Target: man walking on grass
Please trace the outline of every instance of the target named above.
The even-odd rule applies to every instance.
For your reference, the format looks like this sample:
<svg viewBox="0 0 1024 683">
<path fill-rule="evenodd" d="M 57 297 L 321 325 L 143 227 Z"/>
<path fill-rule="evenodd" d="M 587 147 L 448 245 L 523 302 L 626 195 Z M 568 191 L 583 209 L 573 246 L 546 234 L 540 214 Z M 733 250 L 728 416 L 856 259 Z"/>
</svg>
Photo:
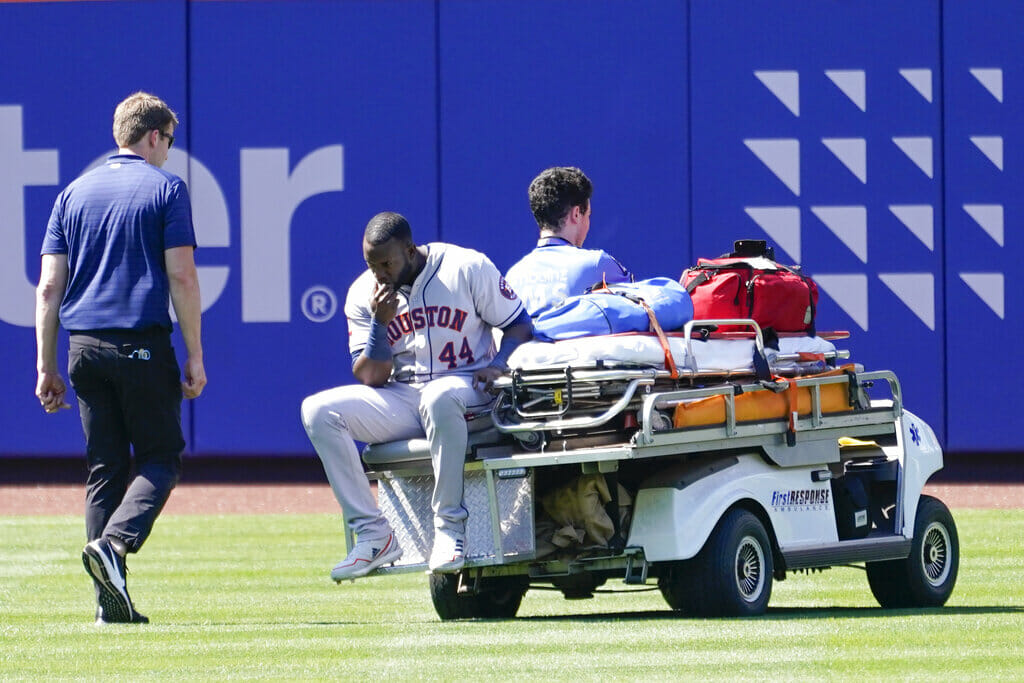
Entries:
<svg viewBox="0 0 1024 683">
<path fill-rule="evenodd" d="M 180 415 L 182 397 L 199 397 L 206 383 L 200 334 L 200 294 L 193 252 L 196 246 L 188 192 L 183 180 L 161 169 L 173 143 L 177 117 L 159 97 L 139 92 L 122 101 L 115 110 L 113 132 L 119 151 L 102 166 L 74 180 L 56 199 L 41 250 L 42 265 L 36 304 L 37 370 L 36 395 L 47 414 L 67 408 L 65 383 L 57 367 L 57 332 L 61 325 L 70 332 L 68 374 L 77 397 L 86 444 L 87 467 L 85 568 L 94 581 L 97 600 L 96 623 L 146 623 L 149 619 L 136 610 L 127 590 L 125 555 L 140 550 L 179 477 L 184 446 Z M 173 305 L 187 349 L 184 383 L 170 340 L 169 300 Z"/>
</svg>

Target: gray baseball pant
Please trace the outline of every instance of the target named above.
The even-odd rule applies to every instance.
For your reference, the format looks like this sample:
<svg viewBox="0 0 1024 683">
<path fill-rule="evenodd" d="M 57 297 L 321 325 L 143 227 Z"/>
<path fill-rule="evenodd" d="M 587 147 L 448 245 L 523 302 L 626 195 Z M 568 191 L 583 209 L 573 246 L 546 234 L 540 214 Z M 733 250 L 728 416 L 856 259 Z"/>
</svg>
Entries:
<svg viewBox="0 0 1024 683">
<path fill-rule="evenodd" d="M 435 527 L 463 534 L 468 513 L 463 504 L 463 471 L 468 438 L 465 413 L 482 410 L 492 403 L 494 397 L 473 387 L 471 375 L 448 375 L 425 383 L 412 384 L 389 382 L 381 387 L 349 385 L 323 391 L 304 399 L 301 410 L 302 420 L 309 437 L 324 466 L 325 472 L 348 525 L 357 536 L 370 540 L 386 537 L 392 531 L 378 509 L 363 469 L 355 441 L 375 443 L 426 436 L 429 441 L 435 482 L 432 500 Z"/>
</svg>

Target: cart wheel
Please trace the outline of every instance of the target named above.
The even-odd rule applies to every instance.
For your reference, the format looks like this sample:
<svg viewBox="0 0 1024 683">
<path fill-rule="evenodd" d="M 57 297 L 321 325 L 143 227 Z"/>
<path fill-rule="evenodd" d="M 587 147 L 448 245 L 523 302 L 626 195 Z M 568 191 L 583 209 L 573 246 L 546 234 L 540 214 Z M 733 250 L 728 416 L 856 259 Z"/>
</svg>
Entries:
<svg viewBox="0 0 1024 683">
<path fill-rule="evenodd" d="M 956 526 L 949 510 L 940 500 L 923 494 L 918 503 L 911 554 L 905 559 L 870 563 L 866 564 L 867 576 L 872 593 L 883 608 L 924 607 L 938 607 L 945 604 L 952 592 L 957 578 L 959 559 L 959 544 Z"/>
<path fill-rule="evenodd" d="M 459 574 L 430 574 L 429 581 L 431 597 L 437 614 L 443 620 L 468 619 L 477 618 L 508 619 L 514 617 L 529 586 L 527 576 L 500 576 L 481 579 L 479 590 L 476 594 L 458 594 Z"/>
<path fill-rule="evenodd" d="M 668 572 L 659 578 L 659 587 L 665 599 L 672 608 L 694 616 L 751 616 L 763 614 L 770 599 L 774 569 L 771 545 L 763 525 L 757 517 L 748 511 L 738 508 L 729 511 L 718 523 L 701 551 L 691 560 L 672 563 Z"/>
</svg>

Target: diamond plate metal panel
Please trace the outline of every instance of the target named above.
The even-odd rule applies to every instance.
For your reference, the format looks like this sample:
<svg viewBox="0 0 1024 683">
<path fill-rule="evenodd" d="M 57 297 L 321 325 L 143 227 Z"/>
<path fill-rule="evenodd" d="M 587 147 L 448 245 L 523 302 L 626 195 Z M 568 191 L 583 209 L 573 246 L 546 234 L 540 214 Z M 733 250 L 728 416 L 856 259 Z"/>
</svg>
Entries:
<svg viewBox="0 0 1024 683">
<path fill-rule="evenodd" d="M 433 515 L 430 504 L 433 490 L 433 476 L 421 474 L 406 475 L 383 473 L 378 483 L 378 500 L 381 511 L 392 527 L 404 553 L 396 567 L 426 563 L 433 543 Z M 527 555 L 533 553 L 535 546 L 532 478 L 531 474 L 525 477 L 510 479 L 495 479 L 502 544 L 505 555 Z M 469 514 L 467 521 L 467 561 L 489 564 L 498 559 L 492 530 L 488 491 L 485 470 L 465 472 L 465 504 Z"/>
<path fill-rule="evenodd" d="M 433 519 L 430 503 L 433 487 L 433 477 L 429 475 L 398 477 L 382 476 L 378 481 L 378 504 L 383 514 L 390 524 L 403 551 L 403 556 L 397 565 L 418 564 L 426 562 L 431 548 L 433 536 Z"/>
<path fill-rule="evenodd" d="M 495 480 L 503 551 L 507 555 L 533 555 L 535 547 L 533 479 L 532 469 L 527 477 Z M 486 489 L 486 480 L 482 484 Z"/>
</svg>

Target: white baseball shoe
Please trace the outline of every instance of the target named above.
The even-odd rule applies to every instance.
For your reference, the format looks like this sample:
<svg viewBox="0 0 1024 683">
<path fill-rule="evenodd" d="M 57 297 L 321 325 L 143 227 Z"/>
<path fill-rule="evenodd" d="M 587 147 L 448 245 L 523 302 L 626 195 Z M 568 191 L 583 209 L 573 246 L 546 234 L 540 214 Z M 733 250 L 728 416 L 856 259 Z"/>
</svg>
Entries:
<svg viewBox="0 0 1024 683">
<path fill-rule="evenodd" d="M 444 529 L 436 529 L 433 547 L 428 566 L 431 572 L 446 573 L 455 573 L 462 569 L 465 563 L 465 535 Z"/>
<path fill-rule="evenodd" d="M 347 556 L 332 569 L 330 576 L 336 582 L 361 577 L 386 564 L 391 564 L 401 558 L 402 550 L 391 532 L 387 537 L 380 539 L 359 539 Z"/>
</svg>

